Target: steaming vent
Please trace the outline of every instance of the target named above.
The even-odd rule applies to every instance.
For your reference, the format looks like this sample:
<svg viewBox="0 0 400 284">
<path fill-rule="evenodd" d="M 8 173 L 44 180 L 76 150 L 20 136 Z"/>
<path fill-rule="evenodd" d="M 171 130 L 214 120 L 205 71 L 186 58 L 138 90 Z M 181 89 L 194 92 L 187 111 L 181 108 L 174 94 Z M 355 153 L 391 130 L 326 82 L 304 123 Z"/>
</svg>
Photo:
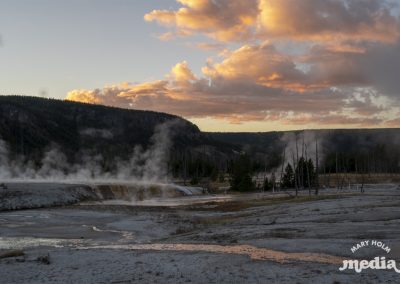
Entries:
<svg viewBox="0 0 400 284">
<path fill-rule="evenodd" d="M 113 200 L 136 201 L 140 201 L 148 199 L 157 198 L 172 198 L 186 196 L 199 195 L 203 193 L 203 189 L 196 187 L 188 187 L 169 184 L 128 184 L 124 185 L 118 184 L 101 184 L 93 186 L 94 191 L 98 195 L 100 200 Z"/>
<path fill-rule="evenodd" d="M 0 192 L 0 211 L 9 210 L 26 209 L 57 206 L 61 206 L 75 204 L 82 202 L 98 202 L 110 200 L 119 200 L 127 202 L 132 202 L 132 205 L 138 201 L 167 198 L 174 198 L 195 195 L 199 195 L 203 193 L 202 188 L 188 187 L 171 184 L 128 183 L 124 184 L 117 183 L 103 184 L 86 184 L 82 183 L 78 184 L 43 182 L 16 182 L 9 182 L 1 183 Z"/>
</svg>

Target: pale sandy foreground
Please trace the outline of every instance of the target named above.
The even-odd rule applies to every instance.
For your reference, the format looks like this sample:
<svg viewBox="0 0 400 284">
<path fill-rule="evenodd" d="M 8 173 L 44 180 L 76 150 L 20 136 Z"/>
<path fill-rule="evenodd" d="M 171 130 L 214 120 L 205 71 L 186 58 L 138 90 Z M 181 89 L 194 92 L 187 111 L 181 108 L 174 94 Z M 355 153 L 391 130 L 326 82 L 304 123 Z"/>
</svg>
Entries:
<svg viewBox="0 0 400 284">
<path fill-rule="evenodd" d="M 400 191 L 397 185 L 368 186 L 364 195 L 355 190 L 346 190 L 338 193 L 334 190 L 324 190 L 320 198 L 309 200 L 303 196 L 296 199 L 290 198 L 285 194 L 271 196 L 267 194 L 246 195 L 242 198 L 220 197 L 199 197 L 200 202 L 194 202 L 197 198 L 181 198 L 175 205 L 170 201 L 148 202 L 130 207 L 126 202 L 91 203 L 55 208 L 0 212 L 0 254 L 12 250 L 22 250 L 26 255 L 0 259 L 0 269 L 1 283 L 241 283 L 399 283 L 400 275 L 392 271 L 368 270 L 358 274 L 353 271 L 339 272 L 343 258 L 371 258 L 380 255 L 400 261 Z M 377 248 L 362 248 L 354 254 L 350 250 L 353 245 L 363 240 L 381 240 L 392 249 L 389 254 Z M 50 265 L 36 259 L 49 255 Z"/>
</svg>

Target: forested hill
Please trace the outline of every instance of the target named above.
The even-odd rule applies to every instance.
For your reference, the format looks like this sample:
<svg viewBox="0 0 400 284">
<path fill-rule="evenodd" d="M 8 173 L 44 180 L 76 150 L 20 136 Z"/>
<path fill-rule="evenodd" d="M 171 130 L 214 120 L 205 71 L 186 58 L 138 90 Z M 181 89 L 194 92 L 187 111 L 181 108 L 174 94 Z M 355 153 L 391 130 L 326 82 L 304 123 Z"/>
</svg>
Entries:
<svg viewBox="0 0 400 284">
<path fill-rule="evenodd" d="M 291 155 L 296 151 L 295 146 L 297 139 L 298 153 L 299 156 L 306 155 L 313 158 L 315 157 L 315 145 L 318 140 L 320 165 L 325 166 L 332 171 L 355 171 L 361 165 L 368 164 L 370 171 L 383 172 L 400 172 L 400 128 L 392 128 L 390 129 L 335 129 L 275 132 L 253 133 L 209 133 L 210 137 L 221 142 L 228 143 L 238 146 L 252 157 L 257 157 L 258 161 L 266 160 L 266 168 L 273 168 L 279 166 L 282 160 L 284 152 L 286 152 L 286 161 L 291 162 L 292 158 Z M 337 164 L 341 165 L 337 169 Z"/>
<path fill-rule="evenodd" d="M 56 147 L 63 152 L 71 163 L 82 163 L 82 157 L 101 155 L 104 167 L 108 167 L 116 161 L 130 159 L 136 145 L 140 145 L 145 149 L 154 144 L 153 136 L 157 126 L 173 121 L 179 121 L 169 129 L 169 135 L 172 139 L 172 145 L 169 157 L 169 170 L 178 175 L 202 177 L 219 172 L 229 171 L 232 167 L 232 162 L 243 153 L 247 154 L 255 171 L 275 169 L 281 165 L 286 152 L 285 162 L 291 162 L 296 138 L 300 153 L 312 158 L 315 147 L 315 139 L 319 142 L 320 165 L 333 171 L 340 170 L 338 164 L 346 171 L 353 171 L 362 164 L 377 171 L 400 171 L 400 129 L 376 129 L 320 130 L 277 132 L 255 133 L 213 133 L 201 132 L 196 125 L 182 118 L 168 114 L 149 111 L 130 110 L 111 107 L 35 97 L 17 96 L 0 96 L 0 162 L 6 150 L 9 157 L 25 157 L 25 161 L 33 162 L 38 168 L 43 161 L 44 153 Z"/>
<path fill-rule="evenodd" d="M 187 147 L 195 148 L 203 145 L 207 145 L 224 150 L 224 143 L 216 142 L 200 132 L 197 126 L 184 119 L 170 114 L 148 111 L 132 110 L 66 101 L 23 96 L 0 96 L 0 137 L 9 147 L 10 152 L 15 155 L 23 155 L 35 160 L 39 160 L 45 149 L 54 145 L 58 145 L 71 160 L 82 151 L 90 152 L 94 154 L 100 153 L 106 157 L 120 158 L 124 159 L 132 152 L 135 145 L 140 145 L 145 148 L 151 144 L 151 138 L 155 131 L 155 127 L 169 121 L 176 120 L 180 123 L 170 129 L 173 133 L 173 144 L 176 149 L 181 149 Z"/>
</svg>

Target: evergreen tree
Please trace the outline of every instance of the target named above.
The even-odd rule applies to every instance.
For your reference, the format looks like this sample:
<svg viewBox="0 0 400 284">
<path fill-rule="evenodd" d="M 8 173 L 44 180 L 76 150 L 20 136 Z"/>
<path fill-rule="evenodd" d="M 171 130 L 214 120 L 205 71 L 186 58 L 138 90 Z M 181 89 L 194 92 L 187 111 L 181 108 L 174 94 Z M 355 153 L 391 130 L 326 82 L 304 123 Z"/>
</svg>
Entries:
<svg viewBox="0 0 400 284">
<path fill-rule="evenodd" d="M 300 186 L 310 188 L 314 183 L 316 175 L 315 172 L 315 168 L 312 160 L 310 158 L 307 162 L 303 157 L 301 157 L 298 162 L 298 164 L 296 168 L 296 175 L 298 175 L 299 176 Z"/>
<path fill-rule="evenodd" d="M 295 185 L 295 180 L 293 168 L 289 162 L 285 168 L 285 171 L 281 181 L 283 189 L 284 188 L 293 188 Z"/>
<path fill-rule="evenodd" d="M 264 191 L 268 191 L 272 189 L 271 183 L 269 181 L 267 177 L 266 176 L 263 184 L 263 189 Z"/>
<path fill-rule="evenodd" d="M 237 191 L 250 191 L 255 189 L 255 185 L 252 180 L 252 170 L 250 158 L 246 155 L 241 155 L 233 164 L 231 180 L 231 189 Z"/>
</svg>

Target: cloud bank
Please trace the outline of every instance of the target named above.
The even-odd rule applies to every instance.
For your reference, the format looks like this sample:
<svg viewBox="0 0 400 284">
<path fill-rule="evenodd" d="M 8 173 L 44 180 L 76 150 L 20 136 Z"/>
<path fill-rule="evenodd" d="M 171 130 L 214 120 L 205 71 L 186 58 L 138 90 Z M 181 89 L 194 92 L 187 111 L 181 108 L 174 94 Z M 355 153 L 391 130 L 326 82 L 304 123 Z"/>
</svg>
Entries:
<svg viewBox="0 0 400 284">
<path fill-rule="evenodd" d="M 399 99 L 400 81 L 397 74 L 400 74 L 400 20 L 398 3 L 394 1 L 362 0 L 306 0 L 302 1 L 280 0 L 177 0 L 182 6 L 177 10 L 154 10 L 143 16 L 146 21 L 155 22 L 170 29 L 160 37 L 166 40 L 176 37 L 184 37 L 190 42 L 192 35 L 199 35 L 209 39 L 204 42 L 189 44 L 218 52 L 207 60 L 200 74 L 195 74 L 186 61 L 178 63 L 161 79 L 137 84 L 121 83 L 94 90 L 72 90 L 65 98 L 69 100 L 167 112 L 190 118 L 204 118 L 223 119 L 233 123 L 244 123 L 248 121 L 275 122 L 282 125 L 325 126 L 398 127 L 400 112 Z"/>
</svg>

